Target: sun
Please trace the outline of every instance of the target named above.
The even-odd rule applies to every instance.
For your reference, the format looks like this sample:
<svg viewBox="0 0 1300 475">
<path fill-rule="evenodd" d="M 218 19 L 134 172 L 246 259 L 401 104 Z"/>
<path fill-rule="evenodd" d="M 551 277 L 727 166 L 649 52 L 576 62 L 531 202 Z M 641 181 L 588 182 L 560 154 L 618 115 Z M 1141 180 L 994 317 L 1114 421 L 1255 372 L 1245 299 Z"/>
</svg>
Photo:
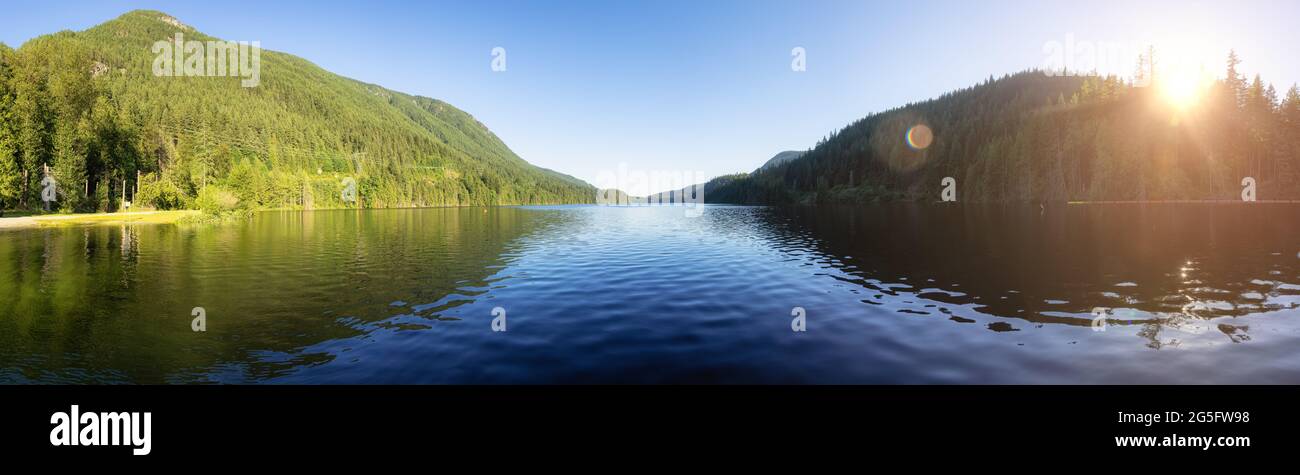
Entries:
<svg viewBox="0 0 1300 475">
<path fill-rule="evenodd" d="M 1156 56 L 1157 64 L 1153 72 L 1154 84 L 1163 99 L 1172 107 L 1178 110 L 1186 110 L 1197 106 L 1216 80 L 1207 69 L 1207 64 L 1212 64 L 1208 55 L 1214 48 L 1192 42 L 1180 41 L 1178 42 L 1166 42 L 1162 48 L 1157 49 Z"/>
<path fill-rule="evenodd" d="M 1188 109 L 1198 104 L 1210 84 L 1206 76 L 1202 71 L 1173 69 L 1157 76 L 1157 86 L 1163 98 L 1172 106 L 1179 109 Z"/>
</svg>

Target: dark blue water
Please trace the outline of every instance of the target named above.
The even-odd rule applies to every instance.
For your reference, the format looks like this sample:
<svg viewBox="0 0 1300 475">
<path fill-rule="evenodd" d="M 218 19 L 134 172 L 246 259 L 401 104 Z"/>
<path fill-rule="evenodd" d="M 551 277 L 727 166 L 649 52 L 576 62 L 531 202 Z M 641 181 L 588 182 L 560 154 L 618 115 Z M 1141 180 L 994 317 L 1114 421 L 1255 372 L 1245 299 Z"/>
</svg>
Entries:
<svg viewBox="0 0 1300 475">
<path fill-rule="evenodd" d="M 834 209 L 709 206 L 699 218 L 675 208 L 574 207 L 296 212 L 266 212 L 245 223 L 203 227 L 99 227 L 0 231 L 0 382 L 155 383 L 1082 383 L 1300 383 L 1300 207 L 1281 205 L 1064 206 L 1046 209 L 885 205 Z M 207 332 L 191 331 L 194 307 L 205 309 Z M 792 331 L 792 310 L 804 310 L 806 332 Z M 493 331 L 494 309 L 504 311 L 505 332 Z"/>
</svg>

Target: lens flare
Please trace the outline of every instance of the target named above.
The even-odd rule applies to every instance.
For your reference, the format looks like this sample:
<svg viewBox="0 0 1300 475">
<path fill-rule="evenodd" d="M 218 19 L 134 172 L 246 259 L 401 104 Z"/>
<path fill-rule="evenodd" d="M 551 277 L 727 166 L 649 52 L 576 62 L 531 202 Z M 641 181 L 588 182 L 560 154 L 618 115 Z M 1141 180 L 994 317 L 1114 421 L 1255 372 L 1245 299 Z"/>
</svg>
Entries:
<svg viewBox="0 0 1300 475">
<path fill-rule="evenodd" d="M 1158 77 L 1157 84 L 1165 100 L 1172 106 L 1178 109 L 1186 109 L 1196 106 L 1213 81 L 1204 71 L 1190 70 L 1174 70 Z"/>
<path fill-rule="evenodd" d="M 909 146 L 915 150 L 923 150 L 929 147 L 933 140 L 933 132 L 929 127 L 923 124 L 919 124 L 910 128 L 906 134 L 906 140 Z"/>
</svg>

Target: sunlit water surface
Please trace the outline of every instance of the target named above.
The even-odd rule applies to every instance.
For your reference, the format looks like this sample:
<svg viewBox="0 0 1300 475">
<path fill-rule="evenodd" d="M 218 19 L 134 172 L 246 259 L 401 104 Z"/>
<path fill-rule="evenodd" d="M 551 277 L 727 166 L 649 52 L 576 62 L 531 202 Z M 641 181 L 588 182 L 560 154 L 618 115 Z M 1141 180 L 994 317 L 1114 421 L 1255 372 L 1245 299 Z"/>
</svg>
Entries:
<svg viewBox="0 0 1300 475">
<path fill-rule="evenodd" d="M 1004 383 L 1300 383 L 1300 206 L 1258 205 L 996 207 L 902 205 L 825 209 L 708 206 L 698 218 L 679 208 L 574 207 L 293 212 L 262 213 L 245 223 L 210 227 L 124 226 L 0 231 L 0 382 L 17 383 Z M 791 331 L 794 308 L 804 308 L 806 332 Z M 206 333 L 191 330 L 196 306 L 206 314 Z M 493 310 L 503 309 L 506 332 L 493 332 Z"/>
</svg>

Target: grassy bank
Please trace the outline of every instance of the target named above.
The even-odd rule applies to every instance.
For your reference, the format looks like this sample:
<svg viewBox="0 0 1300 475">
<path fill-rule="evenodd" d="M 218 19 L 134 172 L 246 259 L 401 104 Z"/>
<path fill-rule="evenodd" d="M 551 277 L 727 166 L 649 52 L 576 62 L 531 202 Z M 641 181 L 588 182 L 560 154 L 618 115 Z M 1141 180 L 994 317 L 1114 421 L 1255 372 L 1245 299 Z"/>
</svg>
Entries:
<svg viewBox="0 0 1300 475">
<path fill-rule="evenodd" d="M 0 218 L 0 228 L 55 227 L 94 225 L 151 224 L 172 224 L 195 219 L 203 213 L 197 211 L 188 210 L 184 211 L 148 211 L 117 213 L 97 213 L 18 216 L 7 211 L 4 218 Z"/>
</svg>

